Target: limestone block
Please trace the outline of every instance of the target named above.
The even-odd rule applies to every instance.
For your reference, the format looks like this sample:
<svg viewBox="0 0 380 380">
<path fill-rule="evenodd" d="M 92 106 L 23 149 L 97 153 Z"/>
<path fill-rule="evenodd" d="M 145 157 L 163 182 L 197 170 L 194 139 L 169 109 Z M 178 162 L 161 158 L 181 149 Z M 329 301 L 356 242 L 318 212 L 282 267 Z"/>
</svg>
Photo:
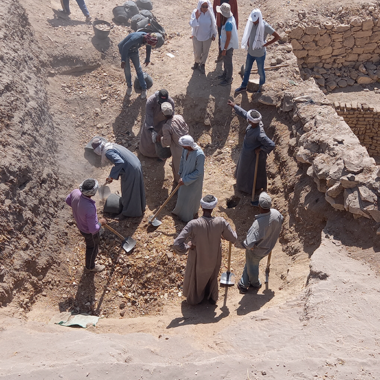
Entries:
<svg viewBox="0 0 380 380">
<path fill-rule="evenodd" d="M 364 49 L 364 53 L 370 53 L 374 51 L 377 47 L 377 44 L 375 43 L 369 43 L 362 49 Z"/>
<path fill-rule="evenodd" d="M 355 38 L 357 38 L 370 37 L 372 34 L 372 29 L 368 30 L 365 30 L 359 31 L 355 33 Z"/>
<path fill-rule="evenodd" d="M 332 34 L 331 37 L 333 41 L 343 41 L 343 35 L 339 33 L 335 33 L 337 34 Z"/>
<path fill-rule="evenodd" d="M 309 35 L 317 35 L 319 33 L 320 29 L 319 27 L 311 26 L 305 28 L 305 33 Z"/>
<path fill-rule="evenodd" d="M 338 49 L 343 48 L 343 42 L 339 41 L 334 41 L 331 46 L 332 46 L 333 49 Z"/>
<path fill-rule="evenodd" d="M 343 25 L 338 25 L 334 27 L 334 31 L 338 33 L 341 33 L 346 31 L 350 29 L 350 25 L 346 25 L 342 24 Z"/>
<path fill-rule="evenodd" d="M 316 78 L 315 81 L 320 87 L 324 87 L 325 85 L 325 79 L 321 77 L 322 78 Z"/>
<path fill-rule="evenodd" d="M 369 84 L 374 82 L 369 76 L 361 75 L 359 75 L 356 80 L 357 83 L 360 84 Z"/>
<path fill-rule="evenodd" d="M 356 17 L 351 18 L 350 23 L 351 26 L 356 27 L 361 27 L 362 25 L 362 20 L 358 17 L 354 16 Z"/>
<path fill-rule="evenodd" d="M 256 92 L 259 88 L 259 78 L 252 78 L 254 79 L 249 79 L 247 86 L 247 90 L 252 92 Z"/>
<path fill-rule="evenodd" d="M 285 92 L 282 101 L 281 110 L 284 112 L 288 112 L 294 109 L 294 99 L 293 94 L 289 92 Z"/>
<path fill-rule="evenodd" d="M 326 191 L 326 180 L 321 180 L 319 179 L 315 176 L 313 176 L 313 179 L 317 186 L 318 191 L 322 193 L 325 193 Z"/>
<path fill-rule="evenodd" d="M 305 50 L 293 50 L 293 53 L 297 58 L 301 59 L 299 58 L 303 58 L 307 56 L 308 52 Z"/>
<path fill-rule="evenodd" d="M 306 132 L 308 132 L 312 130 L 312 129 L 315 125 L 315 121 L 313 120 L 312 120 L 308 122 L 303 126 L 303 130 Z"/>
<path fill-rule="evenodd" d="M 293 39 L 299 39 L 303 36 L 304 32 L 304 31 L 301 27 L 297 27 L 289 32 L 288 36 Z"/>
<path fill-rule="evenodd" d="M 301 42 L 303 43 L 307 43 L 313 41 L 315 37 L 314 35 L 306 35 L 306 34 L 302 37 Z"/>
<path fill-rule="evenodd" d="M 326 200 L 334 209 L 343 211 L 345 210 L 344 203 L 344 198 L 343 193 L 336 198 L 335 199 L 325 194 L 325 198 Z"/>
<path fill-rule="evenodd" d="M 332 91 L 337 87 L 337 83 L 334 81 L 331 80 L 327 82 L 326 85 L 329 91 Z"/>
<path fill-rule="evenodd" d="M 320 58 L 317 56 L 310 56 L 305 58 L 305 62 L 308 64 L 313 64 L 318 63 L 320 62 Z M 311 67 L 314 67 L 314 65 L 311 65 Z"/>
<path fill-rule="evenodd" d="M 362 24 L 362 30 L 364 31 L 372 29 L 374 25 L 374 23 L 372 19 L 366 19 L 368 20 L 364 20 Z"/>
<path fill-rule="evenodd" d="M 305 43 L 303 46 L 304 49 L 308 50 L 312 50 L 317 48 L 316 44 L 313 42 L 308 42 L 310 43 Z"/>
<path fill-rule="evenodd" d="M 330 172 L 331 166 L 332 168 L 336 161 L 336 158 L 330 156 L 326 154 L 319 154 L 314 160 L 312 166 L 315 174 L 317 178 L 321 180 L 322 179 L 326 180 L 328 177 Z"/>
<path fill-rule="evenodd" d="M 334 25 L 333 24 L 329 22 L 325 22 L 323 25 L 327 30 L 331 30 L 332 29 Z"/>
<path fill-rule="evenodd" d="M 368 42 L 369 44 L 369 37 L 366 37 L 362 38 L 355 38 L 355 45 L 358 47 L 364 47 Z"/>
<path fill-rule="evenodd" d="M 348 61 L 354 62 L 357 61 L 357 60 L 359 56 L 358 54 L 354 54 L 350 53 L 352 54 L 347 54 L 346 59 Z"/>
<path fill-rule="evenodd" d="M 332 186 L 336 183 L 340 183 L 340 178 L 344 175 L 345 171 L 344 163 L 342 159 L 338 159 L 331 167 L 327 179 L 327 186 Z"/>
<path fill-rule="evenodd" d="M 294 38 L 291 42 L 292 48 L 295 50 L 302 50 L 303 48 L 301 44 L 295 39 Z"/>
<path fill-rule="evenodd" d="M 364 62 L 370 60 L 372 56 L 371 54 L 361 54 L 360 56 L 359 54 L 358 61 L 360 62 Z"/>
<path fill-rule="evenodd" d="M 313 154 L 308 150 L 301 146 L 297 152 L 296 155 L 296 160 L 301 163 L 306 163 L 311 164 L 313 160 Z"/>
<path fill-rule="evenodd" d="M 353 214 L 359 215 L 367 217 L 369 216 L 362 210 L 361 203 L 359 197 L 359 193 L 357 188 L 352 188 L 354 189 L 345 189 L 344 192 L 344 203 L 345 209 Z"/>
<path fill-rule="evenodd" d="M 320 47 L 317 49 L 313 50 L 309 50 L 308 53 L 310 57 L 316 56 L 319 57 L 326 55 L 330 55 L 331 54 L 333 50 L 331 46 L 330 46 L 322 48 Z"/>
<path fill-rule="evenodd" d="M 349 36 L 351 37 L 348 37 L 343 40 L 343 44 L 345 47 L 352 48 L 354 46 L 355 42 L 355 38 L 353 36 Z"/>
<path fill-rule="evenodd" d="M 346 150 L 342 152 L 342 154 L 345 166 L 348 172 L 352 173 L 357 174 L 363 171 L 363 152 L 357 148 L 354 150 Z"/>
<path fill-rule="evenodd" d="M 334 185 L 327 189 L 326 194 L 331 197 L 334 198 L 335 198 L 340 194 L 342 193 L 344 189 L 342 185 L 338 182 L 337 181 Z"/>
<path fill-rule="evenodd" d="M 365 207 L 365 211 L 369 213 L 369 214 L 378 224 L 380 221 L 380 214 L 379 205 L 380 201 L 379 199 L 377 205 L 373 205 Z M 379 228 L 378 232 L 380 230 Z"/>
<path fill-rule="evenodd" d="M 351 79 L 356 80 L 358 78 L 359 74 L 356 70 L 350 70 L 350 74 L 349 72 L 350 78 L 353 78 Z"/>
<path fill-rule="evenodd" d="M 365 51 L 364 50 L 363 48 L 355 47 L 352 49 L 352 53 L 357 54 L 361 54 Z"/>
<path fill-rule="evenodd" d="M 365 186 L 360 186 L 358 187 L 361 200 L 366 202 L 373 203 L 377 202 L 377 195 L 372 191 Z"/>
<path fill-rule="evenodd" d="M 329 46 L 331 43 L 331 39 L 329 35 L 327 34 L 322 35 L 324 36 L 319 37 L 316 41 L 318 46 Z"/>
<path fill-rule="evenodd" d="M 347 81 L 343 79 L 342 79 L 338 81 L 337 84 L 340 88 L 344 88 L 347 87 Z"/>
<path fill-rule="evenodd" d="M 350 36 L 352 36 L 352 30 L 349 30 L 343 33 L 343 37 L 344 39 Z"/>
<path fill-rule="evenodd" d="M 377 81 L 378 80 L 378 76 L 373 70 L 369 70 L 368 73 L 369 77 L 374 81 Z"/>
<path fill-rule="evenodd" d="M 380 40 L 380 31 L 378 32 L 374 32 L 371 36 L 369 40 L 371 41 L 369 42 L 376 42 Z"/>
<path fill-rule="evenodd" d="M 340 49 L 336 49 L 332 51 L 332 55 L 335 56 L 340 56 L 346 53 L 346 49 L 344 48 Z"/>
<path fill-rule="evenodd" d="M 380 61 L 380 55 L 378 54 L 373 54 L 371 60 L 371 62 L 375 63 L 379 63 Z"/>
</svg>

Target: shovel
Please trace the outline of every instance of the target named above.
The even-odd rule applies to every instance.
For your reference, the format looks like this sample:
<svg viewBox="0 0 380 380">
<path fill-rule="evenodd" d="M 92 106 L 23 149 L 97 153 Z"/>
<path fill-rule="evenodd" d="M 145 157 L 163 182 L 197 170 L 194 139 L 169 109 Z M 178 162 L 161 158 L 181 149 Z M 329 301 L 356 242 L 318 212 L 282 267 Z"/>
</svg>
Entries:
<svg viewBox="0 0 380 380">
<path fill-rule="evenodd" d="M 255 171 L 254 176 L 253 186 L 252 193 L 252 198 L 251 205 L 257 207 L 258 205 L 258 201 L 255 201 L 254 202 L 257 177 L 258 168 L 259 156 L 260 152 L 256 153 Z"/>
<path fill-rule="evenodd" d="M 158 215 L 169 201 L 177 191 L 179 189 L 180 185 L 177 185 L 177 186 L 173 191 L 155 214 L 149 218 L 149 223 L 156 227 L 160 226 L 163 223 L 159 220 L 155 218 L 158 216 Z"/>
<path fill-rule="evenodd" d="M 233 286 L 235 283 L 235 276 L 234 274 L 230 272 L 231 254 L 232 243 L 230 242 L 229 241 L 228 260 L 228 265 L 227 272 L 222 273 L 220 281 L 221 286 L 222 285 L 229 286 Z"/>
<path fill-rule="evenodd" d="M 129 237 L 125 238 L 115 230 L 111 227 L 109 225 L 105 224 L 104 227 L 106 228 L 117 236 L 122 240 L 121 246 L 126 253 L 129 253 L 135 247 L 136 243 L 136 242 L 133 238 Z"/>
<path fill-rule="evenodd" d="M 99 190 L 100 199 L 101 197 L 101 202 L 105 203 L 104 202 L 105 198 L 111 193 L 110 189 L 107 185 L 106 187 L 107 183 L 106 181 L 104 184 L 100 186 L 98 192 Z"/>
<path fill-rule="evenodd" d="M 267 262 L 266 271 L 265 270 L 266 276 L 265 283 L 267 284 L 269 280 L 270 267 L 270 263 L 272 251 L 271 251 L 268 256 Z"/>
</svg>

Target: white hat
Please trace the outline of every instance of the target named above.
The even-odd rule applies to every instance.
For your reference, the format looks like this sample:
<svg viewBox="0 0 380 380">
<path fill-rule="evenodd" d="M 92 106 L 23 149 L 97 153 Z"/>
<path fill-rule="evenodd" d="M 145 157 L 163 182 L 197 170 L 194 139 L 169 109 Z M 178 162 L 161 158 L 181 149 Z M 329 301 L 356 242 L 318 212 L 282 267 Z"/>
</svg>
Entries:
<svg viewBox="0 0 380 380">
<path fill-rule="evenodd" d="M 181 137 L 180 138 L 178 141 L 181 146 L 186 147 L 188 146 L 194 149 L 198 148 L 197 147 L 197 144 L 195 143 L 193 138 L 189 135 L 185 135 Z"/>
<path fill-rule="evenodd" d="M 165 102 L 161 104 L 161 110 L 164 115 L 167 116 L 173 115 L 173 108 L 170 102 Z"/>
<path fill-rule="evenodd" d="M 271 204 L 272 202 L 271 197 L 265 192 L 261 192 L 259 198 L 259 206 L 264 209 L 269 209 L 271 208 Z"/>
<path fill-rule="evenodd" d="M 249 17 L 249 20 L 252 22 L 256 22 L 259 18 L 261 13 L 259 9 L 256 9 L 252 11 Z"/>
<path fill-rule="evenodd" d="M 233 16 L 233 13 L 231 12 L 231 8 L 229 4 L 228 3 L 224 3 L 220 6 L 217 6 L 216 8 L 217 12 L 222 14 L 225 18 L 228 18 Z"/>
<path fill-rule="evenodd" d="M 213 209 L 216 207 L 218 200 L 215 196 L 211 195 L 207 195 L 200 200 L 200 204 L 203 209 Z"/>
</svg>

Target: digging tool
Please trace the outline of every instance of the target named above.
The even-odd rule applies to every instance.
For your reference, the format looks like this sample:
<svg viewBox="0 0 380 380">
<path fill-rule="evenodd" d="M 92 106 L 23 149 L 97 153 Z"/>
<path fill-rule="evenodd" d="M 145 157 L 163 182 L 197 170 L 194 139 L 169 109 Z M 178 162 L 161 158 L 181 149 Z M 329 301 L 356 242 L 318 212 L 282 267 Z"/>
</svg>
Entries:
<svg viewBox="0 0 380 380">
<path fill-rule="evenodd" d="M 259 156 L 260 152 L 256 153 L 256 157 L 255 168 L 254 178 L 252 192 L 252 196 L 251 205 L 254 206 L 258 206 L 258 201 L 255 201 L 254 202 L 257 177 L 258 168 Z"/>
<path fill-rule="evenodd" d="M 169 201 L 177 191 L 179 189 L 180 185 L 178 184 L 177 186 L 172 192 L 167 199 L 158 210 L 154 215 L 149 218 L 149 223 L 156 227 L 160 226 L 162 223 L 160 220 L 156 219 L 158 215 Z"/>
<path fill-rule="evenodd" d="M 125 238 L 119 233 L 111 227 L 109 225 L 105 224 L 104 227 L 106 228 L 117 236 L 122 240 L 121 246 L 127 254 L 128 253 L 135 247 L 136 243 L 136 242 L 133 238 L 129 237 Z"/>
<path fill-rule="evenodd" d="M 269 280 L 270 267 L 270 263 L 272 251 L 271 251 L 268 256 L 266 270 L 265 269 L 266 276 L 265 283 L 267 284 Z"/>
<path fill-rule="evenodd" d="M 102 202 L 104 203 L 104 201 L 107 195 L 109 195 L 110 191 L 109 187 L 107 185 L 106 187 L 107 183 L 106 181 L 104 184 L 99 187 L 99 194 Z"/>
<path fill-rule="evenodd" d="M 231 254 L 232 243 L 230 242 L 229 241 L 228 259 L 228 263 L 227 272 L 222 273 L 220 281 L 221 286 L 222 285 L 229 286 L 233 286 L 235 283 L 235 276 L 234 274 L 230 272 Z"/>
</svg>

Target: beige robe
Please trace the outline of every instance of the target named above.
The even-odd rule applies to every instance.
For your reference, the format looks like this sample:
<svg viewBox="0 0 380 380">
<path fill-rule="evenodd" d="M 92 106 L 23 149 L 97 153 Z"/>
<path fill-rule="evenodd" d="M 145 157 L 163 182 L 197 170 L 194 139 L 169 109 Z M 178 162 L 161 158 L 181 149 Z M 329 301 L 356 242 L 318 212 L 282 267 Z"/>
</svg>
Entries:
<svg viewBox="0 0 380 380">
<path fill-rule="evenodd" d="M 163 147 L 170 147 L 172 155 L 172 168 L 174 180 L 177 184 L 180 178 L 179 174 L 179 170 L 181 158 L 183 147 L 179 143 L 179 138 L 189 133 L 189 128 L 185 121 L 181 115 L 174 115 L 172 119 L 168 120 L 162 127 L 162 132 L 161 143 Z"/>
<path fill-rule="evenodd" d="M 201 217 L 190 221 L 184 228 L 174 242 L 173 246 L 177 253 L 181 254 L 185 254 L 189 247 L 185 242 L 188 237 L 196 249 L 189 249 L 187 264 L 184 278 L 183 295 L 187 297 L 187 302 L 192 305 L 202 302 L 204 298 L 218 301 L 218 276 L 221 264 L 222 252 L 221 237 L 233 243 L 237 240 L 237 236 L 225 219 L 221 217 L 213 217 L 209 218 Z"/>
</svg>

